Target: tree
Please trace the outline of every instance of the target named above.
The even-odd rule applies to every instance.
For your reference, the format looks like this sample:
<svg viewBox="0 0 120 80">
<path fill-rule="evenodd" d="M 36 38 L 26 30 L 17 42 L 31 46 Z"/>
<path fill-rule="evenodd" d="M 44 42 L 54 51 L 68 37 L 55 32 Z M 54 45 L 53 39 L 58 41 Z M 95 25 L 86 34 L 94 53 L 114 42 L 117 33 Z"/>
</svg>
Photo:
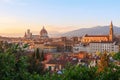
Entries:
<svg viewBox="0 0 120 80">
<path fill-rule="evenodd" d="M 120 52 L 116 53 L 113 57 L 114 59 L 120 61 Z"/>
<path fill-rule="evenodd" d="M 40 52 L 38 47 L 35 51 L 36 56 L 34 57 L 38 60 L 39 60 L 41 56 L 40 53 Z"/>
<path fill-rule="evenodd" d="M 44 53 L 39 51 L 41 50 L 38 48 L 36 50 L 35 48 L 35 52 L 31 55 L 33 56 L 29 57 L 29 62 L 30 64 L 29 69 L 30 73 L 34 73 L 35 72 L 39 74 L 43 74 L 44 72 L 44 66 L 42 62 L 44 59 Z"/>
<path fill-rule="evenodd" d="M 18 61 L 21 56 L 25 56 L 25 48 L 29 46 L 26 46 L 26 44 L 22 45 L 22 46 L 18 43 L 14 44 L 16 43 L 14 43 L 10 44 L 10 45 L 6 51 L 8 53 L 14 54 L 17 60 L 18 58 Z"/>
<path fill-rule="evenodd" d="M 101 55 L 101 52 L 100 51 L 96 51 L 96 55 L 99 56 Z"/>
<path fill-rule="evenodd" d="M 114 64 L 110 64 L 108 68 L 107 69 L 103 71 L 98 74 L 97 75 L 95 80 L 120 80 L 120 67 L 119 67 Z"/>
<path fill-rule="evenodd" d="M 15 63 L 15 59 L 14 55 L 9 55 L 7 52 L 6 54 L 2 53 L 0 55 L 0 76 L 1 80 L 9 80 L 7 79 L 12 80 L 14 79 L 14 76 L 11 75 L 15 75 L 14 71 L 15 65 L 16 61 Z"/>
<path fill-rule="evenodd" d="M 103 72 L 109 65 L 109 56 L 108 56 L 106 51 L 101 55 L 100 60 L 98 63 L 98 73 Z"/>
<path fill-rule="evenodd" d="M 99 67 L 93 67 L 91 68 L 83 66 L 77 65 L 67 65 L 64 70 L 60 70 L 62 71 L 62 74 L 52 73 L 54 74 L 48 73 L 44 73 L 43 75 L 43 68 L 44 68 L 42 63 L 41 63 L 44 59 L 44 52 L 38 50 L 40 49 L 36 49 L 36 50 L 32 57 L 22 56 L 21 56 L 17 59 L 15 55 L 15 51 L 18 51 L 15 49 L 18 49 L 17 46 L 12 46 L 14 47 L 6 52 L 6 51 L 0 53 L 0 80 L 120 80 L 120 67 L 113 63 L 109 62 L 109 55 L 107 55 L 107 52 L 104 52 L 102 55 L 101 53 L 100 62 L 98 66 Z M 28 59 L 32 61 L 31 62 L 29 61 L 28 60 Z M 31 72 L 29 71 L 27 70 L 31 70 Z M 38 64 L 37 62 L 38 60 Z"/>
<path fill-rule="evenodd" d="M 45 56 L 44 55 L 44 51 L 42 49 L 42 52 L 40 54 L 40 59 L 38 60 L 43 61 L 44 61 Z"/>
<path fill-rule="evenodd" d="M 0 53 L 6 52 L 12 45 L 12 43 L 9 43 L 5 41 L 0 41 Z"/>
<path fill-rule="evenodd" d="M 97 73 L 96 80 L 119 80 L 120 78 L 120 67 L 119 67 L 115 64 L 109 61 L 109 54 L 108 56 L 106 51 L 101 55 L 100 60 L 98 64 L 98 68 Z"/>
<path fill-rule="evenodd" d="M 20 57 L 19 61 L 18 59 L 17 61 L 14 55 L 15 54 L 5 53 L 1 53 L 0 56 L 0 79 L 3 80 L 29 80 L 29 75 L 30 75 L 28 71 L 27 70 L 28 63 L 27 62 L 27 58 L 25 57 Z"/>
</svg>

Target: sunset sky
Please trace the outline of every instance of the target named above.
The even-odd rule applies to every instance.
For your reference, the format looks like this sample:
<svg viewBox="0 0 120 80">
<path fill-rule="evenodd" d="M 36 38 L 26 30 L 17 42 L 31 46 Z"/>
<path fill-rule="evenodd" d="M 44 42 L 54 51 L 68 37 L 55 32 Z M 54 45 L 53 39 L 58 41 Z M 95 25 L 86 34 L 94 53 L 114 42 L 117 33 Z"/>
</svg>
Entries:
<svg viewBox="0 0 120 80">
<path fill-rule="evenodd" d="M 93 27 L 95 26 L 102 25 L 100 26 L 109 25 L 111 20 L 112 20 L 114 25 L 119 26 L 120 26 L 120 0 L 0 0 L 0 35 L 7 36 L 23 36 L 24 32 L 28 29 L 32 29 L 30 30 L 34 33 L 32 34 L 39 34 L 40 29 L 41 31 L 42 26 L 45 26 L 49 33 L 53 33 L 55 34 L 59 32 L 59 33 L 74 30 L 81 28 Z"/>
</svg>

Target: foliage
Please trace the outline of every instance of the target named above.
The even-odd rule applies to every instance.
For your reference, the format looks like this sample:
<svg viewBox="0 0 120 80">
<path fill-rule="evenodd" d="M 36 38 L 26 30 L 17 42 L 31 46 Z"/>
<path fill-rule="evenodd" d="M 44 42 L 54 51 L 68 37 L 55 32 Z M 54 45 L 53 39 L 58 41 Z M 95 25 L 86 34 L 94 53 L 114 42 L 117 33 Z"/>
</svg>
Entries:
<svg viewBox="0 0 120 80">
<path fill-rule="evenodd" d="M 115 54 L 115 52 L 111 52 L 110 55 L 112 58 Z"/>
<path fill-rule="evenodd" d="M 100 73 L 96 73 L 97 71 L 97 67 L 87 68 L 89 67 L 79 66 L 72 66 L 68 69 L 64 69 L 66 70 L 62 71 L 64 73 L 62 74 L 61 75 L 56 73 L 52 74 L 49 73 L 45 75 L 42 77 L 41 76 L 41 80 L 119 80 L 120 78 L 120 67 L 114 66 L 116 65 L 111 65 L 111 67 L 107 68 L 107 70 Z M 115 71 L 113 70 L 115 67 L 116 70 Z"/>
<path fill-rule="evenodd" d="M 97 51 L 96 50 L 96 55 L 99 56 L 101 55 L 101 52 Z"/>
<path fill-rule="evenodd" d="M 64 80 L 68 80 L 66 79 L 71 80 L 92 80 L 94 77 L 93 73 L 94 75 L 96 71 L 96 69 L 94 68 L 90 68 L 82 66 L 73 66 L 69 68 L 70 69 L 65 70 L 63 76 L 64 74 L 63 79 Z"/>
<path fill-rule="evenodd" d="M 29 64 L 30 64 L 28 68 L 30 73 L 34 73 L 35 72 L 39 74 L 43 74 L 44 72 L 44 67 L 42 63 L 42 62 L 44 59 L 44 53 L 39 51 L 41 50 L 39 49 L 38 47 L 30 58 L 29 56 Z"/>
<path fill-rule="evenodd" d="M 19 45 L 14 45 L 14 46 L 6 51 L 2 50 L 4 51 L 0 53 L 0 80 L 120 80 L 120 67 L 113 63 L 110 63 L 108 59 L 109 55 L 108 57 L 106 53 L 105 52 L 102 56 L 101 54 L 100 64 L 102 64 L 95 67 L 91 67 L 91 68 L 83 66 L 77 65 L 68 65 L 64 68 L 66 69 L 61 70 L 62 72 L 62 74 L 57 74 L 57 72 L 51 74 L 50 72 L 46 73 L 43 74 L 43 65 L 41 63 L 43 60 L 44 53 L 39 51 L 39 49 L 36 49 L 36 50 L 32 57 L 21 56 L 18 58 L 17 59 L 16 54 L 19 53 L 17 52 L 22 50 L 19 50 Z M 31 71 L 31 72 L 29 71 L 30 69 Z"/>
<path fill-rule="evenodd" d="M 96 80 L 120 80 L 120 67 L 119 67 L 112 63 L 113 64 L 109 64 L 111 65 L 104 71 L 98 74 L 97 73 Z"/>
<path fill-rule="evenodd" d="M 14 69 L 15 67 L 15 59 L 14 55 L 10 55 L 7 53 L 5 54 L 1 53 L 0 56 L 0 76 L 1 80 L 6 80 L 11 79 L 11 80 L 15 78 L 11 75 L 15 75 L 13 67 Z"/>
<path fill-rule="evenodd" d="M 14 55 L 13 54 L 5 53 L 1 53 L 0 56 L 0 76 L 1 80 L 27 80 L 29 78 L 29 74 L 27 70 L 28 63 L 27 65 L 26 61 L 26 57 L 22 57 L 17 61 Z"/>
<path fill-rule="evenodd" d="M 14 54 L 17 60 L 18 58 L 18 61 L 20 57 L 25 56 L 25 48 L 29 46 L 27 44 L 21 45 L 18 43 L 12 43 L 6 51 L 8 53 Z"/>
<path fill-rule="evenodd" d="M 114 59 L 120 61 L 120 52 L 116 53 L 113 57 Z"/>
<path fill-rule="evenodd" d="M 6 41 L 2 42 L 4 41 L 0 41 L 0 53 L 6 52 L 12 45 L 11 43 L 7 43 Z"/>
<path fill-rule="evenodd" d="M 98 72 L 97 70 L 98 73 L 104 71 L 105 71 L 106 67 L 107 69 L 109 65 L 109 54 L 108 56 L 106 51 L 101 55 L 100 60 L 98 63 Z"/>
</svg>

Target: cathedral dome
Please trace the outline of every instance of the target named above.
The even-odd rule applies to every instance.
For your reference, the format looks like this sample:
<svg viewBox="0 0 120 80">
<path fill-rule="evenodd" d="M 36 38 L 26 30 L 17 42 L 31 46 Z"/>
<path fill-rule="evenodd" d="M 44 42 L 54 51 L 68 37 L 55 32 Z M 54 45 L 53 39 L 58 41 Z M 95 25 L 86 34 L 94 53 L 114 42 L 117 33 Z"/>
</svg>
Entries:
<svg viewBox="0 0 120 80">
<path fill-rule="evenodd" d="M 48 34 L 46 29 L 43 27 L 44 28 L 40 31 L 40 35 L 44 34 Z"/>
<path fill-rule="evenodd" d="M 40 36 L 42 40 L 43 39 L 48 38 L 48 34 L 46 28 L 45 30 L 44 26 L 40 32 Z"/>
</svg>

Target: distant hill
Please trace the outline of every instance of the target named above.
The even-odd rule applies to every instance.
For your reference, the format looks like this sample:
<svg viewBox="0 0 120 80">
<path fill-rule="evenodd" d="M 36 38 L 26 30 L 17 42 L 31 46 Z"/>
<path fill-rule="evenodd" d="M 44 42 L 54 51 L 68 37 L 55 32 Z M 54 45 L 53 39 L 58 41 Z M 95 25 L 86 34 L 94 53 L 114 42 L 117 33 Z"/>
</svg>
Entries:
<svg viewBox="0 0 120 80">
<path fill-rule="evenodd" d="M 87 28 L 83 28 L 76 30 L 65 33 L 60 36 L 66 36 L 70 37 L 77 36 L 82 36 L 86 34 L 93 35 L 98 35 L 109 34 L 109 26 L 96 26 L 98 27 Z M 114 32 L 116 35 L 120 34 L 120 27 L 114 26 L 113 29 L 114 27 Z"/>
</svg>

